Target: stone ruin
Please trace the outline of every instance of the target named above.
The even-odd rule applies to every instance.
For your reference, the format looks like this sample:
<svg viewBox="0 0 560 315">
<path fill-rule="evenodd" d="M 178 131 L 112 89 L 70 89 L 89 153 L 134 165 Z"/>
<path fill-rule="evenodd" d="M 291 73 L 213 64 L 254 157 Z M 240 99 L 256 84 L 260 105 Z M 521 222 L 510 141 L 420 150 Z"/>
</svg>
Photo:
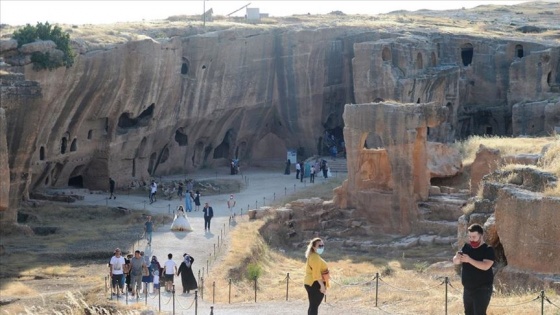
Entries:
<svg viewBox="0 0 560 315">
<path fill-rule="evenodd" d="M 427 146 L 428 128 L 435 127 L 444 122 L 447 115 L 447 107 L 436 104 L 401 104 L 384 102 L 382 103 L 358 104 L 346 105 L 343 117 L 345 122 L 344 134 L 347 153 L 348 179 L 335 192 L 334 202 L 341 208 L 355 208 L 357 216 L 365 219 L 387 233 L 410 234 L 419 217 L 417 202 L 428 198 L 431 178 L 428 166 L 428 150 Z"/>
</svg>

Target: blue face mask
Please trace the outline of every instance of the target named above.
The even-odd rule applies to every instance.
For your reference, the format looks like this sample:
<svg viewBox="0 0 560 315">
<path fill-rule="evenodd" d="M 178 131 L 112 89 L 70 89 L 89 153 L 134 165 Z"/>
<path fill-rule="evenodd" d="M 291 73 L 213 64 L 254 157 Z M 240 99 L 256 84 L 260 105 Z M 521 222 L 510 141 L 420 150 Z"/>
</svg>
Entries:
<svg viewBox="0 0 560 315">
<path fill-rule="evenodd" d="M 324 248 L 322 247 L 318 248 L 317 248 L 316 252 L 318 253 L 316 254 L 322 255 L 323 251 L 324 253 Z"/>
</svg>

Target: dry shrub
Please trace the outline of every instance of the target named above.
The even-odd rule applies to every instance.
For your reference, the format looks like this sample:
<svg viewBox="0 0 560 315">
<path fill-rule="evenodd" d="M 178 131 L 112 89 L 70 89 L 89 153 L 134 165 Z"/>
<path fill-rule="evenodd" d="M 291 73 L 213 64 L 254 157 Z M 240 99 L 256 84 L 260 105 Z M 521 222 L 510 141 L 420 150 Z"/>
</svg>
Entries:
<svg viewBox="0 0 560 315">
<path fill-rule="evenodd" d="M 17 281 L 19 282 L 13 281 L 15 282 L 10 282 L 2 285 L 2 287 L 0 290 L 0 296 L 34 296 L 38 295 L 38 292 L 24 284 L 24 283 Z"/>
</svg>

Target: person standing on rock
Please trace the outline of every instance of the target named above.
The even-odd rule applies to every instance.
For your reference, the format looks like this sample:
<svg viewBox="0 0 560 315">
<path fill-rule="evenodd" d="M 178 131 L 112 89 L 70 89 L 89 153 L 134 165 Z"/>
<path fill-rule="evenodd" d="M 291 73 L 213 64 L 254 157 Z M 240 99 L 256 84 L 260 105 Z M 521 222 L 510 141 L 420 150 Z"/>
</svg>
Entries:
<svg viewBox="0 0 560 315">
<path fill-rule="evenodd" d="M 312 165 L 310 171 L 310 183 L 314 183 L 315 175 L 316 170 L 314 165 Z"/>
<path fill-rule="evenodd" d="M 299 177 L 301 170 L 301 165 L 300 163 L 296 161 L 296 179 L 299 179 Z"/>
<path fill-rule="evenodd" d="M 210 204 L 206 203 L 205 202 L 205 206 L 203 209 L 204 217 L 205 231 L 211 232 L 210 231 L 210 223 L 213 216 L 213 208 L 208 205 Z"/>
<path fill-rule="evenodd" d="M 485 315 L 490 301 L 493 289 L 493 274 L 492 269 L 495 259 L 494 249 L 488 245 L 484 243 L 482 226 L 478 224 L 474 224 L 468 227 L 468 241 L 462 248 L 453 258 L 453 263 L 457 265 L 461 264 L 462 268 L 461 275 L 463 287 L 463 299 L 465 315 Z"/>
<path fill-rule="evenodd" d="M 309 243 L 304 256 L 307 258 L 304 282 L 304 286 L 308 294 L 309 305 L 308 310 L 308 315 L 318 315 L 318 309 L 323 299 L 327 289 L 330 285 L 330 279 L 328 267 L 325 261 L 321 257 L 324 250 L 324 243 L 321 238 L 314 238 Z"/>
<path fill-rule="evenodd" d="M 116 184 L 114 180 L 110 177 L 109 180 L 110 191 L 110 195 L 109 199 L 116 199 L 116 196 L 114 195 L 115 185 Z"/>
<path fill-rule="evenodd" d="M 178 277 L 180 274 L 183 289 L 183 293 L 190 293 L 190 290 L 195 290 L 198 286 L 194 275 L 192 269 L 192 265 L 194 261 L 194 258 L 186 253 L 183 256 L 184 260 L 181 264 L 178 270 L 177 275 Z"/>
<path fill-rule="evenodd" d="M 150 186 L 150 204 L 156 201 L 157 188 L 157 184 L 153 179 Z"/>
</svg>

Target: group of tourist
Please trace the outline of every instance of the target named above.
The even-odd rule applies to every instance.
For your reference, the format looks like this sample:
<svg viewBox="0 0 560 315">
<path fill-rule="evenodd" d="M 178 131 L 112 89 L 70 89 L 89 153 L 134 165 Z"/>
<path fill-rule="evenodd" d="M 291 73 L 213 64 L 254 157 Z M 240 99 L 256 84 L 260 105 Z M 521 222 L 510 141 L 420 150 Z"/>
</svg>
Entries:
<svg viewBox="0 0 560 315">
<path fill-rule="evenodd" d="M 113 290 L 113 294 L 124 294 L 124 286 L 126 283 L 129 293 L 133 296 L 143 294 L 149 291 L 150 285 L 153 285 L 153 292 L 157 293 L 160 288 L 160 282 L 163 282 L 167 293 L 173 290 L 174 275 L 181 276 L 181 281 L 183 293 L 188 293 L 198 287 L 196 279 L 192 270 L 192 265 L 195 259 L 187 253 L 183 254 L 183 260 L 178 269 L 171 253 L 168 254 L 168 259 L 162 267 L 155 255 L 150 258 L 142 251 L 136 250 L 133 255 L 129 254 L 126 258 L 122 256 L 122 251 L 118 248 L 116 248 L 109 264 L 111 283 Z"/>
<path fill-rule="evenodd" d="M 296 178 L 303 182 L 304 178 L 309 177 L 310 183 L 314 183 L 317 172 L 321 171 L 324 178 L 329 178 L 329 169 L 328 162 L 324 159 L 320 161 L 317 158 L 314 163 L 308 162 L 298 162 L 295 164 L 296 172 Z M 291 161 L 289 158 L 286 163 L 285 175 L 290 175 L 291 171 Z"/>
</svg>

